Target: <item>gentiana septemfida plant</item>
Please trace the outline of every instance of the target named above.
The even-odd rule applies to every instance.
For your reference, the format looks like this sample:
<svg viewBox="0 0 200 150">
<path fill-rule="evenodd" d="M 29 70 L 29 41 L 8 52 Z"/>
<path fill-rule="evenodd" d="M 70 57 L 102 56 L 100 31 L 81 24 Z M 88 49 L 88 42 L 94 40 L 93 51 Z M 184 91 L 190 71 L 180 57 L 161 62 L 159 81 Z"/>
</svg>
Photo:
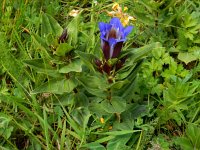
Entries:
<svg viewBox="0 0 200 150">
<path fill-rule="evenodd" d="M 25 60 L 23 62 L 39 74 L 44 74 L 43 79 L 44 83 L 36 84 L 33 88 L 32 94 L 40 95 L 44 93 L 50 93 L 53 97 L 54 104 L 62 105 L 62 108 L 67 108 L 69 111 L 68 119 L 80 126 L 80 131 L 71 126 L 77 134 L 82 134 L 86 130 L 89 119 L 95 122 L 96 118 L 107 117 L 118 116 L 113 121 L 117 119 L 119 124 L 123 121 L 128 121 L 128 122 L 146 112 L 146 106 L 130 102 L 134 99 L 132 90 L 135 86 L 135 79 L 143 61 L 153 48 L 154 49 L 160 47 L 159 43 L 154 43 L 138 48 L 134 48 L 126 45 L 126 42 L 134 41 L 127 36 L 133 31 L 133 26 L 123 27 L 118 18 L 112 18 L 109 23 L 100 22 L 98 31 L 100 30 L 100 41 L 98 36 L 93 35 L 95 40 L 100 42 L 98 48 L 102 55 L 97 55 L 96 50 L 87 51 L 88 47 L 92 47 L 88 41 L 91 41 L 91 37 L 84 34 L 88 29 L 81 23 L 79 16 L 75 17 L 64 30 L 57 22 L 57 21 L 47 14 L 43 14 L 42 19 L 41 35 L 32 33 L 33 42 L 35 43 L 35 47 L 41 49 L 42 58 L 38 57 L 29 60 Z M 46 26 L 47 21 L 51 23 L 52 26 Z M 131 126 L 130 130 L 132 131 L 134 125 L 130 122 Z M 71 119 L 76 117 L 76 122 Z M 109 123 L 108 119 L 105 124 Z M 114 128 L 113 128 L 113 130 L 119 130 Z"/>
<path fill-rule="evenodd" d="M 47 1 L 43 2 L 29 1 L 25 3 L 4 0 L 2 4 L 0 42 L 1 49 L 0 70 L 0 109 L 2 108 L 0 118 L 0 140 L 2 149 L 92 149 L 106 150 L 131 149 L 198 149 L 200 141 L 199 130 L 199 79 L 199 38 L 199 2 L 190 0 L 186 1 L 151 1 L 149 4 L 147 0 L 133 1 L 119 1 L 119 3 L 108 1 L 77 1 L 69 2 Z M 126 42 L 123 36 L 129 24 L 134 25 L 134 29 L 126 36 Z M 154 41 L 159 41 L 161 46 Z M 151 56 L 146 59 L 147 55 Z"/>
<path fill-rule="evenodd" d="M 79 16 L 75 17 L 68 25 L 65 30 L 50 16 L 46 14 L 43 14 L 42 18 L 45 22 L 42 22 L 42 32 L 41 36 L 34 34 L 32 34 L 34 41 L 44 52 L 44 59 L 36 59 L 26 60 L 23 62 L 40 72 L 49 76 L 47 82 L 35 88 L 32 93 L 35 94 L 41 93 L 66 94 L 72 95 L 74 92 L 84 94 L 87 98 L 94 97 L 100 100 L 97 103 L 103 111 L 111 113 L 119 112 L 120 113 L 126 111 L 126 103 L 133 98 L 131 91 L 134 86 L 134 80 L 143 60 L 151 50 L 160 46 L 159 43 L 154 43 L 138 48 L 127 47 L 124 51 L 124 46 L 129 39 L 127 37 L 133 30 L 133 26 L 122 27 L 123 26 L 118 18 L 112 18 L 109 23 L 99 22 L 98 24 L 100 32 L 100 46 L 98 50 L 102 51 L 102 56 L 100 57 L 96 55 L 95 51 L 87 52 L 87 46 L 84 50 L 80 45 L 83 43 L 82 38 L 86 43 L 87 39 L 81 37 L 78 31 L 81 26 Z M 105 104 L 114 107 L 112 111 L 108 110 L 104 107 L 102 102 L 105 102 Z M 52 27 L 46 28 L 46 23 L 47 19 L 52 25 Z M 51 39 L 53 37 L 58 37 L 56 41 Z M 97 36 L 95 41 L 98 41 L 99 37 Z M 117 103 L 114 105 L 110 103 Z M 72 103 L 76 105 L 76 102 Z"/>
</svg>

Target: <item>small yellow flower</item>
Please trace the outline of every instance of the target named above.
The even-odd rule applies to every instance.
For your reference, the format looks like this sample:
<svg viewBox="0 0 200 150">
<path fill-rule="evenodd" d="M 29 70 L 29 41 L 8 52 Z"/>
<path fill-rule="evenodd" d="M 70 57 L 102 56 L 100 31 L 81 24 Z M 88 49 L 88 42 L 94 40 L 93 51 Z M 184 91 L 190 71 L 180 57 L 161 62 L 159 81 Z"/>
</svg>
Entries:
<svg viewBox="0 0 200 150">
<path fill-rule="evenodd" d="M 76 17 L 79 13 L 81 11 L 77 10 L 73 9 L 73 10 L 69 12 L 69 16 Z"/>
<path fill-rule="evenodd" d="M 126 7 L 124 7 L 123 11 L 122 11 L 122 9 L 118 3 L 114 3 L 112 7 L 112 10 L 114 11 L 107 11 L 108 16 L 112 17 L 116 17 L 119 18 L 123 25 L 124 26 L 128 25 L 128 24 L 130 20 L 135 21 L 136 19 L 134 17 L 130 16 L 126 13 L 123 12 L 124 11 L 126 11 L 129 9 Z"/>
<path fill-rule="evenodd" d="M 129 20 L 136 21 L 136 18 L 132 17 L 133 16 L 128 16 L 128 18 Z"/>
<path fill-rule="evenodd" d="M 100 121 L 103 125 L 105 122 L 104 118 L 101 117 L 100 120 Z"/>
<path fill-rule="evenodd" d="M 127 11 L 128 9 L 128 7 L 124 7 L 124 9 L 122 10 Z"/>
<path fill-rule="evenodd" d="M 116 11 L 117 10 L 121 8 L 118 3 L 114 3 L 112 7 L 112 10 Z"/>
<path fill-rule="evenodd" d="M 111 12 L 107 12 L 108 16 L 112 17 L 115 16 L 116 12 L 114 11 L 109 11 Z"/>
<path fill-rule="evenodd" d="M 128 25 L 128 24 L 130 20 L 135 21 L 136 19 L 134 17 L 126 15 L 122 16 L 124 17 L 120 17 L 122 18 L 120 19 L 123 25 L 124 26 Z"/>
</svg>

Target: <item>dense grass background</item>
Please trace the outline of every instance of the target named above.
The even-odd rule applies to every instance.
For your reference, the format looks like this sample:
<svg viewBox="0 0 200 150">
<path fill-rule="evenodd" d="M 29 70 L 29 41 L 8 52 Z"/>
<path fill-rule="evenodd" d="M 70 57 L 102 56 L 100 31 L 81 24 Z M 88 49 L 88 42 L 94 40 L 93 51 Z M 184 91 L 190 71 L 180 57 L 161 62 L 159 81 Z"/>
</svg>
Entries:
<svg viewBox="0 0 200 150">
<path fill-rule="evenodd" d="M 185 150 L 200 149 L 200 102 L 199 98 L 200 84 L 199 78 L 200 72 L 200 66 L 199 62 L 200 54 L 200 1 L 188 0 L 121 0 L 117 1 L 122 8 L 129 7 L 126 13 L 135 17 L 137 21 L 130 21 L 129 24 L 134 26 L 134 31 L 129 35 L 122 54 L 130 53 L 130 57 L 125 64 L 124 68 L 113 77 L 115 82 L 111 84 L 107 82 L 108 75 L 98 73 L 93 62 L 94 58 L 102 58 L 99 35 L 98 22 L 109 22 L 111 17 L 107 15 L 107 11 L 112 11 L 113 1 L 109 0 L 99 0 L 95 1 L 79 0 L 66 1 L 56 0 L 46 0 L 42 1 L 36 0 L 1 0 L 0 21 L 0 121 L 0 149 L 26 149 L 30 150 L 51 149 L 73 149 L 110 150 L 147 149 L 151 150 L 160 149 L 181 149 Z M 64 29 L 67 29 L 67 36 L 63 43 L 58 40 Z M 69 12 L 74 9 L 81 11 L 77 17 L 69 17 Z"/>
</svg>

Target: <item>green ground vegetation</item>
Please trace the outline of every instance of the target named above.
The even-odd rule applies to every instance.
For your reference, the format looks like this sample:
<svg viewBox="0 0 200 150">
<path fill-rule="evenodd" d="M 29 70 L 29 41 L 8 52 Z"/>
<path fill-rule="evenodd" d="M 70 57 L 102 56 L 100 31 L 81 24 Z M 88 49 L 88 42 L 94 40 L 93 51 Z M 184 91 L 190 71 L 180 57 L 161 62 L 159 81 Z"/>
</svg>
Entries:
<svg viewBox="0 0 200 150">
<path fill-rule="evenodd" d="M 121 56 L 127 56 L 127 60 L 121 69 L 113 72 L 112 76 L 98 72 L 97 68 L 94 62 L 96 58 L 101 59 L 103 55 L 100 44 L 98 22 L 109 22 L 111 17 L 107 15 L 107 11 L 112 11 L 113 0 L 8 0 L 0 0 L 0 21 L 0 149 L 5 150 L 23 149 L 32 150 L 51 150 L 55 149 L 62 150 L 141 150 L 167 150 L 171 149 L 178 150 L 200 150 L 200 66 L 199 62 L 200 54 L 200 0 L 122 0 L 116 1 L 122 8 L 128 7 L 127 13 L 137 19 L 128 23 L 134 27 L 123 48 Z M 74 9 L 79 10 L 79 14 L 75 18 L 68 14 Z M 108 63 L 114 64 L 120 60 L 114 59 Z"/>
</svg>

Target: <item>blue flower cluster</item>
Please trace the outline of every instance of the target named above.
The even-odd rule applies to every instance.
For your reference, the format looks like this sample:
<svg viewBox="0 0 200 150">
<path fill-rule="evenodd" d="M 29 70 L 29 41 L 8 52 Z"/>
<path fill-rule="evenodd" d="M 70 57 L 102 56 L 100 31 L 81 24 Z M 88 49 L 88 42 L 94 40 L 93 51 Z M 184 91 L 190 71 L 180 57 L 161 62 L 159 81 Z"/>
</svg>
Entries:
<svg viewBox="0 0 200 150">
<path fill-rule="evenodd" d="M 119 55 L 123 46 L 123 44 L 126 40 L 127 35 L 132 31 L 133 27 L 134 26 L 129 26 L 125 28 L 123 26 L 118 18 L 112 18 L 109 23 L 100 22 L 99 25 L 99 27 L 101 35 L 100 34 L 101 42 L 101 47 L 103 51 L 104 57 L 107 61 L 108 60 L 112 58 L 117 58 Z"/>
</svg>

